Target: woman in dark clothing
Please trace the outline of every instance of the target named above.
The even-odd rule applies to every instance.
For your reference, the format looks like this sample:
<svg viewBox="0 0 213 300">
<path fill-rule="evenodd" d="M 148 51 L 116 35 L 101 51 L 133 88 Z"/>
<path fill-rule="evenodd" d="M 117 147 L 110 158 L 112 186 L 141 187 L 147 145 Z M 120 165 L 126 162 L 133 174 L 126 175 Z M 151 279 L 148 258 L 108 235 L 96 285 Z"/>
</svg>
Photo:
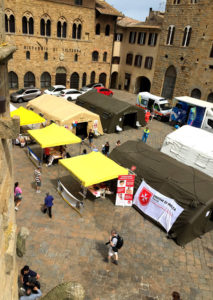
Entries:
<svg viewBox="0 0 213 300">
<path fill-rule="evenodd" d="M 106 142 L 106 143 L 103 148 L 102 151 L 103 154 L 107 156 L 109 156 L 109 151 L 110 147 L 109 142 Z"/>
</svg>

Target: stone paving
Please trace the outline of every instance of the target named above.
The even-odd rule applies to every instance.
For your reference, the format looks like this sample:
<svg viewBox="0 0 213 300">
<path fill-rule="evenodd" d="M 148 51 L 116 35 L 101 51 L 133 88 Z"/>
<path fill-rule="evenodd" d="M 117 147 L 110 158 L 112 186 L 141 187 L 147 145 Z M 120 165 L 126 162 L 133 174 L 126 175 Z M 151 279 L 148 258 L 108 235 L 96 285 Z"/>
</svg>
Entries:
<svg viewBox="0 0 213 300">
<path fill-rule="evenodd" d="M 27 263 L 41 275 L 41 289 L 45 293 L 59 283 L 67 281 L 77 281 L 83 284 L 86 291 L 86 300 L 104 300 L 171 299 L 171 293 L 175 290 L 179 291 L 183 300 L 213 300 L 213 232 L 207 234 L 201 239 L 196 239 L 184 248 L 179 247 L 171 240 L 167 240 L 165 233 L 141 216 L 137 211 L 132 208 L 115 207 L 113 202 L 108 199 L 94 200 L 86 199 L 82 218 L 59 196 L 56 190 L 56 182 L 58 174 L 57 165 L 49 168 L 44 167 L 42 171 L 42 191 L 39 195 L 35 193 L 34 180 L 34 166 L 27 156 L 25 149 L 14 146 L 15 181 L 19 181 L 23 192 L 23 200 L 20 209 L 17 213 L 18 230 L 21 226 L 26 226 L 30 231 L 30 235 L 27 241 L 27 248 L 26 255 L 22 258 L 18 258 L 19 269 Z M 109 264 L 109 267 L 103 260 L 107 254 L 107 248 L 105 244 L 112 228 L 116 228 L 124 238 L 125 243 L 119 254 L 119 265 Z M 166 124 L 154 120 L 150 124 L 151 133 L 147 143 L 154 147 L 159 149 L 166 134 L 173 129 Z M 106 135 L 97 139 L 96 145 L 101 151 L 101 145 L 109 139 L 112 149 L 119 138 L 122 143 L 127 140 L 141 138 L 142 129 L 137 130 L 129 130 L 123 133 Z M 40 209 L 47 190 L 54 196 L 53 219 L 49 219 L 47 215 L 43 215 Z M 121 99 L 134 103 L 135 95 L 116 90 L 116 95 Z"/>
</svg>

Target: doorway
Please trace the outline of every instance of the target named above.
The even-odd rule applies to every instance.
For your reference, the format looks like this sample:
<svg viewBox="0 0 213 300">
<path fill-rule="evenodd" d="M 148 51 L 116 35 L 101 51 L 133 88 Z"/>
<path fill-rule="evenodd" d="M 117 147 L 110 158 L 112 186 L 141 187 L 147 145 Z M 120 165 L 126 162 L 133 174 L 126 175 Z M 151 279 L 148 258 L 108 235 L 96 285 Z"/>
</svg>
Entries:
<svg viewBox="0 0 213 300">
<path fill-rule="evenodd" d="M 136 127 L 137 115 L 137 113 L 128 113 L 130 114 L 126 114 L 124 115 L 123 124 L 123 129 L 125 130 L 129 129 L 134 128 Z"/>
<path fill-rule="evenodd" d="M 114 89 L 118 88 L 117 87 L 117 84 L 118 72 L 113 72 L 111 76 L 111 83 L 110 87 Z"/>
<path fill-rule="evenodd" d="M 66 86 L 66 69 L 63 67 L 58 67 L 56 71 L 56 75 L 55 84 L 58 85 L 62 85 Z"/>
<path fill-rule="evenodd" d="M 140 92 L 150 92 L 151 84 L 150 80 L 147 77 L 141 76 L 136 79 L 135 92 L 136 94 Z"/>
<path fill-rule="evenodd" d="M 130 91 L 129 90 L 131 79 L 131 74 L 125 73 L 125 77 L 124 88 L 126 91 Z"/>
<path fill-rule="evenodd" d="M 81 123 L 77 123 L 76 130 L 76 136 L 80 137 L 81 139 L 85 139 L 87 136 L 87 128 L 88 124 L 87 122 L 83 122 Z"/>
</svg>

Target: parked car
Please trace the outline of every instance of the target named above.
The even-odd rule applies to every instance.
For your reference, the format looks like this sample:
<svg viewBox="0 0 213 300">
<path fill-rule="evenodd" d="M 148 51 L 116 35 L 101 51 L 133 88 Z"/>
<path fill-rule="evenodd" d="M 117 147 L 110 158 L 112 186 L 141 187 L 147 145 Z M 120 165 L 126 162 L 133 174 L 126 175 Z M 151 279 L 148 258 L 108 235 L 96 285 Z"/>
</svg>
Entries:
<svg viewBox="0 0 213 300">
<path fill-rule="evenodd" d="M 31 87 L 33 88 L 25 88 L 21 89 L 18 91 L 11 94 L 10 93 L 10 98 L 11 102 L 16 102 L 20 103 L 22 102 L 31 100 L 41 95 L 42 92 L 38 89 L 36 88 Z"/>
<path fill-rule="evenodd" d="M 113 96 L 113 92 L 111 90 L 104 87 L 95 87 L 94 89 L 98 91 L 96 92 L 103 94 L 107 96 Z"/>
<path fill-rule="evenodd" d="M 96 87 L 103 87 L 105 86 L 101 83 L 92 83 L 88 85 L 81 88 L 80 91 L 85 92 L 86 92 L 95 88 Z"/>
<path fill-rule="evenodd" d="M 64 98 L 69 101 L 72 101 L 77 99 L 82 93 L 81 91 L 74 89 L 65 89 L 61 91 L 59 95 L 59 96 Z"/>
<path fill-rule="evenodd" d="M 46 94 L 58 96 L 63 89 L 65 89 L 67 88 L 63 85 L 56 85 L 52 86 L 49 88 L 45 90 L 44 89 L 44 94 Z"/>
</svg>

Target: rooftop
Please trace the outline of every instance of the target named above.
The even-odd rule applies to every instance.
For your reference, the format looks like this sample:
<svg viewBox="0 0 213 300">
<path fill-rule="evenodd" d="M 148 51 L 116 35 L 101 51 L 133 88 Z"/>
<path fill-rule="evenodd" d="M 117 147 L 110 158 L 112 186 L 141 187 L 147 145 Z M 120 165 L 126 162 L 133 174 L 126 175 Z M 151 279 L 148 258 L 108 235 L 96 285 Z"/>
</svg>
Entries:
<svg viewBox="0 0 213 300">
<path fill-rule="evenodd" d="M 101 14 L 115 16 L 122 16 L 122 13 L 117 10 L 105 1 L 103 0 L 96 0 L 96 10 Z"/>
</svg>

